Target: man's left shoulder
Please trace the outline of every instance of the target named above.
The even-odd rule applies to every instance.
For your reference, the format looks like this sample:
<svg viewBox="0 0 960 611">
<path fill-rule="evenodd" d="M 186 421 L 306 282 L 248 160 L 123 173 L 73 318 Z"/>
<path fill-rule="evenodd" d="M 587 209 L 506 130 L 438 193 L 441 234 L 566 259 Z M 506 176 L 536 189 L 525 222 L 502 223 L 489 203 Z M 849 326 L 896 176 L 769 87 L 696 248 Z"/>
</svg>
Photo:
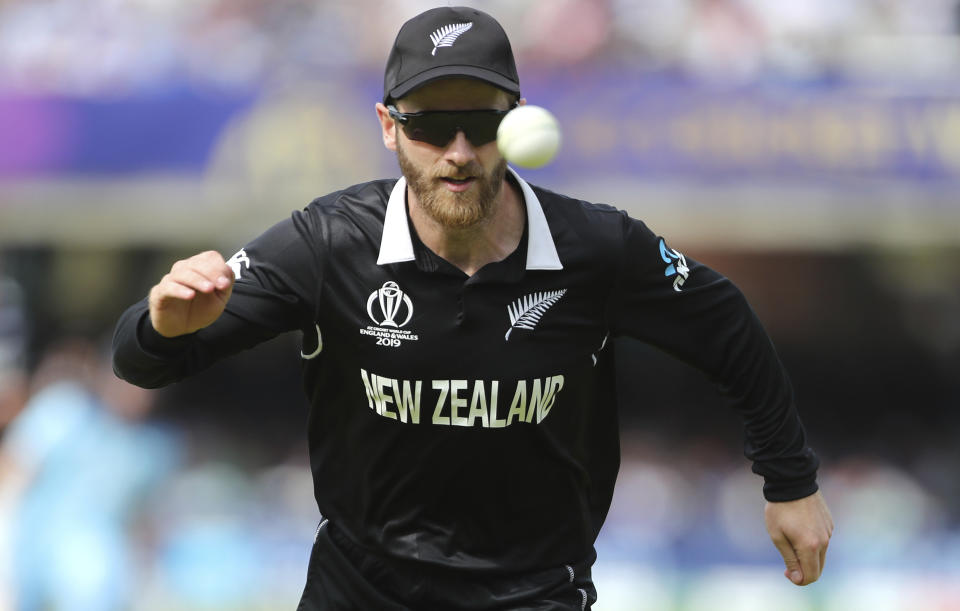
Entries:
<svg viewBox="0 0 960 611">
<path fill-rule="evenodd" d="M 356 184 L 315 199 L 306 207 L 305 211 L 321 216 L 344 214 L 349 215 L 372 215 L 382 217 L 385 211 L 387 201 L 398 179 L 388 179 L 374 180 Z"/>
<path fill-rule="evenodd" d="M 586 201 L 566 195 L 535 185 L 530 185 L 540 204 L 546 218 L 552 229 L 570 229 L 584 236 L 592 235 L 609 236 L 611 231 L 616 231 L 622 228 L 626 216 L 625 212 L 611 205 Z"/>
</svg>

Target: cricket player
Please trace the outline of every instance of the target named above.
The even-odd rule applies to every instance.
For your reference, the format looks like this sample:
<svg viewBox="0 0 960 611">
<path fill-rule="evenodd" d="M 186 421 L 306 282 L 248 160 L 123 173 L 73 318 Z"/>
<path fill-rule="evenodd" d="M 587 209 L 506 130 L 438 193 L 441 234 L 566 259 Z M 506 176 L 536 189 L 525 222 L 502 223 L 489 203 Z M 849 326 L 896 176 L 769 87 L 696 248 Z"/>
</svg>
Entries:
<svg viewBox="0 0 960 611">
<path fill-rule="evenodd" d="M 316 499 L 321 515 L 300 610 L 588 610 L 598 597 L 590 575 L 596 538 L 610 505 L 619 462 L 613 339 L 628 336 L 651 344 L 700 369 L 715 381 L 744 422 L 746 455 L 763 481 L 767 526 L 792 582 L 802 586 L 818 579 L 833 526 L 816 482 L 818 459 L 807 445 L 789 380 L 764 329 L 738 289 L 725 277 L 669 246 L 643 223 L 612 207 L 581 201 L 529 184 L 502 159 L 495 142 L 499 122 L 510 109 L 524 101 L 509 39 L 493 17 L 471 8 L 442 7 L 424 12 L 402 25 L 387 61 L 382 101 L 375 105 L 385 147 L 396 152 L 403 177 L 369 181 L 318 198 L 244 246 L 228 260 L 212 250 L 175 263 L 144 300 L 126 311 L 115 330 L 114 361 L 117 374 L 138 385 L 157 388 L 196 373 L 215 361 L 287 331 L 301 332 L 304 386 L 311 405 L 307 432 Z"/>
</svg>

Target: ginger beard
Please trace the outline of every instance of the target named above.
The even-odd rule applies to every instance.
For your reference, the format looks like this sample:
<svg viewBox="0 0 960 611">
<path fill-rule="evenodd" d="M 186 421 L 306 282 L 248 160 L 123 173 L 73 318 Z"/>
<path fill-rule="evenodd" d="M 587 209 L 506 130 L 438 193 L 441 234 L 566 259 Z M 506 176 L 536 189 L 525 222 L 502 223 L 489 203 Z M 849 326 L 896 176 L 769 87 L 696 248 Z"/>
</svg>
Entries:
<svg viewBox="0 0 960 611">
<path fill-rule="evenodd" d="M 459 229 L 471 227 L 489 218 L 493 210 L 495 201 L 500 191 L 506 173 L 507 161 L 501 158 L 495 167 L 488 173 L 484 173 L 481 165 L 475 160 L 459 168 L 450 165 L 432 170 L 422 170 L 409 158 L 398 140 L 397 145 L 397 155 L 401 170 L 424 212 L 441 226 Z M 467 176 L 475 177 L 475 183 L 472 188 L 464 192 L 454 192 L 446 189 L 441 178 L 462 178 Z"/>
</svg>

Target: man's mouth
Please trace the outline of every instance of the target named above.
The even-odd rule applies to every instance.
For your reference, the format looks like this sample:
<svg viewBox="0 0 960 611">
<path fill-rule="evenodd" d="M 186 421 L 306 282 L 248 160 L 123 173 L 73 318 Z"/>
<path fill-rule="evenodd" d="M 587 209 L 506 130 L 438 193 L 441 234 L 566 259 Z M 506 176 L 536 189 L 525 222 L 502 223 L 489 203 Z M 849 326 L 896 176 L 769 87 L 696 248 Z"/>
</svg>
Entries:
<svg viewBox="0 0 960 611">
<path fill-rule="evenodd" d="M 441 179 L 452 191 L 462 191 L 468 188 L 476 178 L 472 177 L 457 178 L 451 177 L 441 177 Z"/>
</svg>

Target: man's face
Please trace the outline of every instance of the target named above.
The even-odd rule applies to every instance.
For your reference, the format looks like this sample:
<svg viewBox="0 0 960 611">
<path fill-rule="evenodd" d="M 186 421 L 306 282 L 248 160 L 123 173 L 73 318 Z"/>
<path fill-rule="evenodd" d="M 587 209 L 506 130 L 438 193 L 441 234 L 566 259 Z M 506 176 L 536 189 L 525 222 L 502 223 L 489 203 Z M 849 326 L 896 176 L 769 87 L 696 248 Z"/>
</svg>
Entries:
<svg viewBox="0 0 960 611">
<path fill-rule="evenodd" d="M 503 183 L 506 170 L 506 162 L 499 153 L 495 141 L 475 147 L 460 130 L 445 146 L 436 146 L 425 142 L 409 139 L 398 125 L 393 134 L 399 165 L 421 209 L 440 225 L 452 228 L 465 228 L 473 226 L 489 218 Z M 508 94 L 490 85 L 471 79 L 445 79 L 421 87 L 396 103 L 398 110 L 405 113 L 438 110 L 465 110 L 508 109 L 510 102 Z"/>
</svg>

